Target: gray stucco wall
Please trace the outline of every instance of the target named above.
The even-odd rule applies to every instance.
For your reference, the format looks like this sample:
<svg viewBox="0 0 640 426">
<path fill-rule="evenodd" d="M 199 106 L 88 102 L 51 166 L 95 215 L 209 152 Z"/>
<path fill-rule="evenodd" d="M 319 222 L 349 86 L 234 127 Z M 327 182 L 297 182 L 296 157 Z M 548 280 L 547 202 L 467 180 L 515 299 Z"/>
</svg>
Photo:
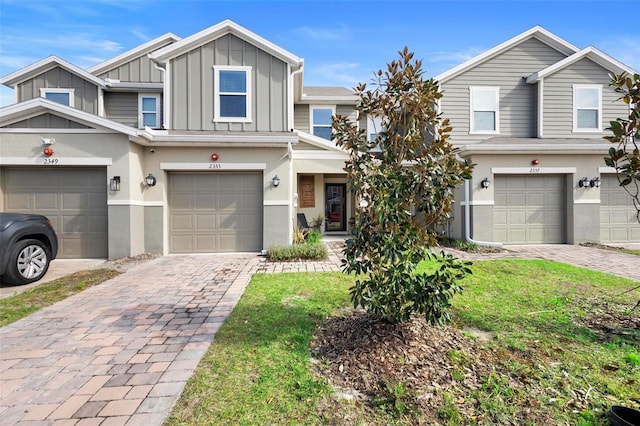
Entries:
<svg viewBox="0 0 640 426">
<path fill-rule="evenodd" d="M 229 34 L 171 60 L 171 92 L 172 128 L 178 130 L 254 131 L 287 131 L 287 112 L 288 108 L 287 95 L 287 64 L 233 35 Z M 252 67 L 251 78 L 251 123 L 241 123 L 213 122 L 214 114 L 214 65 L 248 66 Z"/>
<path fill-rule="evenodd" d="M 593 204 L 573 204 L 572 208 L 569 212 L 568 241 L 569 244 L 578 244 L 584 242 L 600 242 L 600 204 Z"/>
<path fill-rule="evenodd" d="M 144 218 L 145 252 L 152 253 L 162 253 L 163 251 L 163 207 L 159 206 L 146 206 L 144 210 Z"/>
<path fill-rule="evenodd" d="M 265 249 L 274 244 L 289 244 L 288 237 L 289 233 L 287 231 L 293 226 L 291 218 L 289 216 L 288 206 L 284 205 L 265 205 L 263 208 L 263 246 Z"/>
<path fill-rule="evenodd" d="M 453 143 L 471 143 L 481 141 L 495 135 L 469 134 L 470 126 L 470 105 L 469 86 L 500 86 L 499 106 L 500 110 L 500 136 L 509 137 L 537 137 L 537 87 L 526 83 L 523 78 L 552 64 L 565 58 L 565 55 L 534 38 L 532 38 L 446 82 L 442 86 L 444 93 L 441 103 L 442 116 L 450 119 L 453 127 L 452 138 Z"/>
<path fill-rule="evenodd" d="M 94 84 L 66 70 L 59 67 L 55 67 L 31 79 L 19 84 L 16 89 L 18 94 L 18 102 L 21 102 L 42 96 L 40 95 L 40 88 L 54 88 L 75 89 L 74 94 L 74 107 L 83 111 L 97 115 L 98 111 L 98 87 Z"/>
<path fill-rule="evenodd" d="M 573 84 L 593 84 L 602 86 L 602 112 L 601 123 L 603 131 L 615 118 L 628 116 L 628 107 L 623 101 L 618 101 L 619 95 L 609 85 L 609 71 L 589 59 L 585 58 L 544 79 L 544 119 L 544 138 L 599 138 L 606 133 L 582 132 L 573 133 Z"/>
</svg>

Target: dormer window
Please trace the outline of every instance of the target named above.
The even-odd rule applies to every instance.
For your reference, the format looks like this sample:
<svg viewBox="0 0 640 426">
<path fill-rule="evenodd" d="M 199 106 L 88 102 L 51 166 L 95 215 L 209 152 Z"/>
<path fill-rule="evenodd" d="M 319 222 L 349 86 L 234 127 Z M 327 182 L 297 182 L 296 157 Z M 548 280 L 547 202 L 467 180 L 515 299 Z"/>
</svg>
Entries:
<svg viewBox="0 0 640 426">
<path fill-rule="evenodd" d="M 153 129 L 156 129 L 160 127 L 160 94 L 139 94 L 139 128 L 149 127 Z"/>
<path fill-rule="evenodd" d="M 313 135 L 323 138 L 327 140 L 331 140 L 332 134 L 332 117 L 335 113 L 335 106 L 331 106 L 327 107 L 323 106 L 310 106 L 311 128 Z"/>
<path fill-rule="evenodd" d="M 75 89 L 46 88 L 40 88 L 41 97 L 67 106 L 74 107 L 74 93 Z"/>
<path fill-rule="evenodd" d="M 214 121 L 219 122 L 251 122 L 251 67 L 218 66 L 214 66 Z"/>
<path fill-rule="evenodd" d="M 573 85 L 573 132 L 602 132 L 601 124 L 602 108 L 601 94 L 602 88 L 600 85 Z"/>
<path fill-rule="evenodd" d="M 499 134 L 499 87 L 488 87 L 470 86 L 470 133 L 474 134 Z"/>
</svg>

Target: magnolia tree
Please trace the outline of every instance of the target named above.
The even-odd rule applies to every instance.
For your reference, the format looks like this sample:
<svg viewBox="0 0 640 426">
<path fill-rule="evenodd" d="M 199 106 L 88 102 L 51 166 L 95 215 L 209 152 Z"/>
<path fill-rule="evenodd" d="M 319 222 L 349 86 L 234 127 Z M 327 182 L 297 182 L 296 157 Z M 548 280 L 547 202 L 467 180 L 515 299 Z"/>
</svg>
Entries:
<svg viewBox="0 0 640 426">
<path fill-rule="evenodd" d="M 640 75 L 627 76 L 626 74 L 612 76 L 611 84 L 615 91 L 622 94 L 621 99 L 630 107 L 628 119 L 619 118 L 610 122 L 608 129 L 614 134 L 605 138 L 617 146 L 609 149 L 609 155 L 604 159 L 607 165 L 615 168 L 620 185 L 627 191 L 632 198 L 636 213 L 636 217 L 640 223 L 640 151 L 639 147 L 640 141 Z"/>
<path fill-rule="evenodd" d="M 461 290 L 459 281 L 470 272 L 469 263 L 464 263 L 443 252 L 437 253 L 431 250 L 438 245 L 434 228 L 450 219 L 454 188 L 470 176 L 472 165 L 456 158 L 456 151 L 448 141 L 451 128 L 447 119 L 442 119 L 437 110 L 437 102 L 442 96 L 436 81 L 423 79 L 422 63 L 405 47 L 398 59 L 388 64 L 386 71 L 378 70 L 370 90 L 363 83 L 355 89 L 359 99 L 356 107 L 359 117 L 377 117 L 383 122 L 375 137 L 368 141 L 366 132 L 346 117 L 336 116 L 333 122 L 334 139 L 338 145 L 346 149 L 349 154 L 345 169 L 351 189 L 356 199 L 356 211 L 350 239 L 346 243 L 343 271 L 356 274 L 356 281 L 350 292 L 352 302 L 381 318 L 391 322 L 407 321 L 414 312 L 422 314 L 431 324 L 442 324 L 450 319 L 448 312 L 450 297 Z M 419 273 L 415 267 L 426 258 L 430 259 L 430 272 Z"/>
</svg>

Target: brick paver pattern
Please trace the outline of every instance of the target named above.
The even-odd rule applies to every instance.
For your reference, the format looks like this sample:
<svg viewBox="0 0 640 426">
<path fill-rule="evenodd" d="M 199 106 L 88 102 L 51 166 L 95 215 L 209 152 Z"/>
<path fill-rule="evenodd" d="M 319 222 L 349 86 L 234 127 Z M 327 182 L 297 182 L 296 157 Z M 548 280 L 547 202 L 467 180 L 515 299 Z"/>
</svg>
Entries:
<svg viewBox="0 0 640 426">
<path fill-rule="evenodd" d="M 343 241 L 328 241 L 329 257 L 326 261 L 308 262 L 271 262 L 255 255 L 205 255 L 161 257 L 130 270 L 114 279 L 80 293 L 17 322 L 0 329 L 0 416 L 2 424 L 35 425 L 71 424 L 134 425 L 160 425 L 165 419 L 221 325 L 233 309 L 254 273 L 340 271 Z M 640 269 L 637 256 L 573 245 L 543 245 L 539 246 L 507 246 L 503 253 L 470 254 L 447 249 L 457 257 L 473 260 L 503 258 L 539 258 L 550 259 L 624 276 L 640 281 Z"/>
</svg>

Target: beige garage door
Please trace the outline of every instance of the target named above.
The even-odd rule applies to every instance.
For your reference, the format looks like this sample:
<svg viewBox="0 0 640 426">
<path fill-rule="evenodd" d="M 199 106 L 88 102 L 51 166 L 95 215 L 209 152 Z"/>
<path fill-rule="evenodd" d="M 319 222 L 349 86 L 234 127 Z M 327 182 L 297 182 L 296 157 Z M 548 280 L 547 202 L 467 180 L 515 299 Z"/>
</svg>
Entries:
<svg viewBox="0 0 640 426">
<path fill-rule="evenodd" d="M 553 243 L 562 243 L 566 242 L 564 219 L 565 215 L 564 205 L 565 201 L 563 176 L 555 175 L 518 175 L 508 176 L 495 176 L 494 189 L 494 237 L 498 242 L 518 244 Z"/>
<path fill-rule="evenodd" d="M 41 214 L 47 216 L 51 221 L 59 239 L 58 258 L 108 258 L 108 252 L 107 178 L 105 168 L 8 168 L 3 170 L 4 211 Z"/>
<path fill-rule="evenodd" d="M 602 243 L 640 242 L 640 225 L 636 217 L 636 211 L 633 205 L 631 197 L 619 184 L 615 175 L 603 175 L 600 190 L 601 207 L 600 208 L 600 229 L 601 233 L 600 237 Z"/>
<path fill-rule="evenodd" d="M 261 173 L 174 173 L 169 174 L 170 242 L 170 252 L 177 253 L 252 252 L 262 250 L 262 213 L 263 197 Z"/>
</svg>

